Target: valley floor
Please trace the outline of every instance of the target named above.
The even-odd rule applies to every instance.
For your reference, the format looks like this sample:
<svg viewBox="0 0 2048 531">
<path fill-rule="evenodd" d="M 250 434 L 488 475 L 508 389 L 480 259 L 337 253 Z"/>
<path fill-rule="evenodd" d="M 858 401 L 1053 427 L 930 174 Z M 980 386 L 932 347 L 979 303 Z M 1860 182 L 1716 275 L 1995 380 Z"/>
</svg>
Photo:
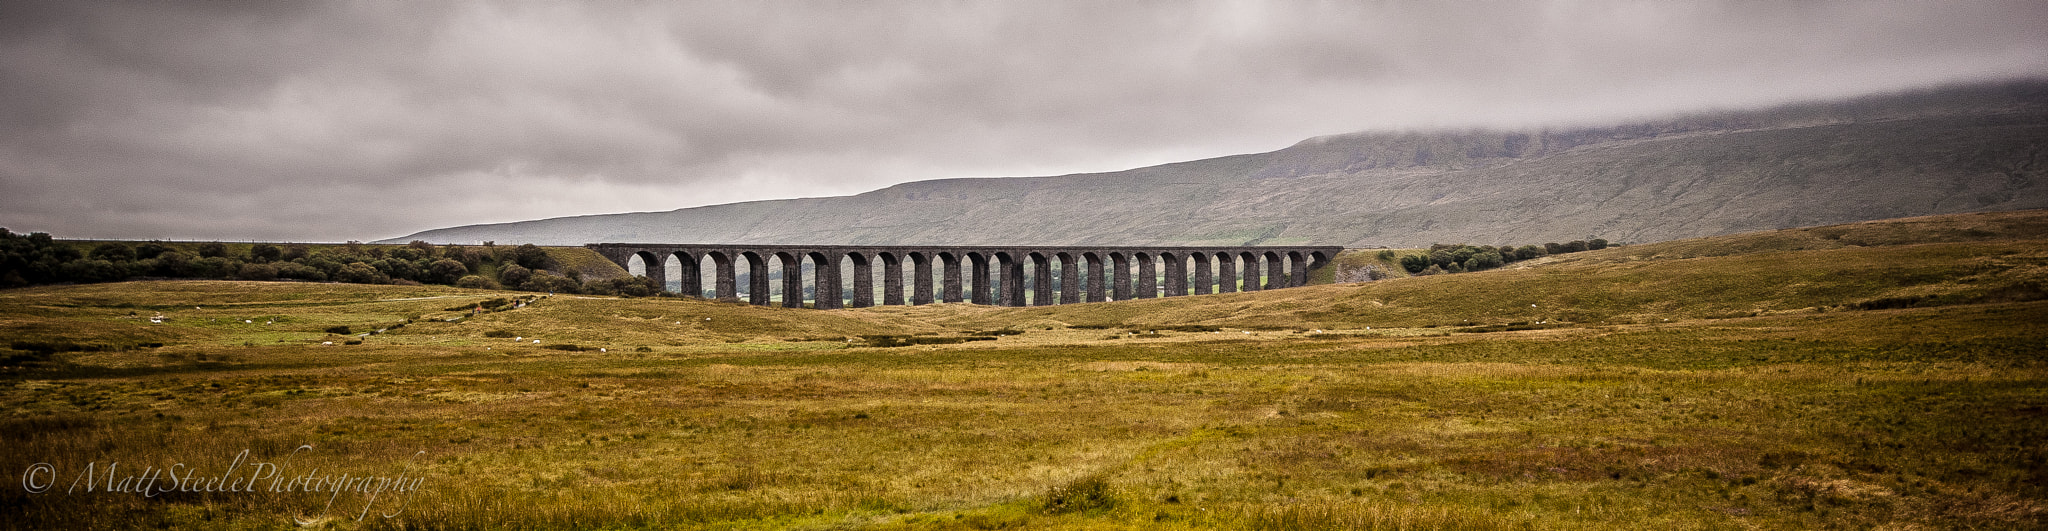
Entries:
<svg viewBox="0 0 2048 531">
<path fill-rule="evenodd" d="M 2027 232 L 1962 252 L 1926 242 L 1896 248 L 1902 272 L 1944 270 L 1909 258 L 1922 255 L 2003 263 L 1867 287 L 1847 260 L 1869 246 L 1758 250 L 1708 258 L 1682 245 L 1617 249 L 1527 269 L 1159 301 L 1012 310 L 956 305 L 833 311 L 762 308 L 695 300 L 550 297 L 472 317 L 475 305 L 532 294 L 423 287 L 221 282 L 153 282 L 0 290 L 0 329 L 11 348 L 0 374 L 1 527 L 420 528 L 1351 528 L 2042 528 L 2048 521 L 2048 303 L 2023 288 L 2044 263 L 2037 233 Z M 1750 266 L 1763 256 L 1791 276 L 1808 267 L 1848 268 L 1826 290 L 1755 273 L 1774 298 L 1676 280 L 1656 263 L 1692 270 Z M 1573 295 L 1654 284 L 1667 291 L 1707 290 L 1668 305 L 1545 293 L 1553 271 L 1572 271 Z M 1496 295 L 1422 310 L 1403 290 Z M 326 484 L 287 479 L 341 475 L 414 481 Z"/>
</svg>

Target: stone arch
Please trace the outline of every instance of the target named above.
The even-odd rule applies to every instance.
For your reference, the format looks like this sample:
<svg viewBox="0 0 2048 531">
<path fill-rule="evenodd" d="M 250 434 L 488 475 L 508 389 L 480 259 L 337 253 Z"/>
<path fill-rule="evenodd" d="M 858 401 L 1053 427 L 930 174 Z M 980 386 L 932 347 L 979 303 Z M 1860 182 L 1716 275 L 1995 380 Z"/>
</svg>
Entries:
<svg viewBox="0 0 2048 531">
<path fill-rule="evenodd" d="M 928 305 L 934 302 L 932 286 L 933 282 L 933 273 L 931 263 L 932 257 L 922 252 L 912 252 L 907 255 L 912 264 L 912 289 L 911 304 L 916 305 Z"/>
<path fill-rule="evenodd" d="M 1307 285 L 1307 276 L 1309 268 L 1305 257 L 1302 252 L 1297 250 L 1287 252 L 1289 264 L 1288 287 L 1295 287 Z"/>
<path fill-rule="evenodd" d="M 777 266 L 777 277 L 780 281 L 780 289 L 778 294 L 780 298 L 780 306 L 788 308 L 800 308 L 804 299 L 802 273 L 802 262 L 801 255 L 786 251 L 781 251 L 774 254 L 774 260 Z"/>
<path fill-rule="evenodd" d="M 892 252 L 881 252 L 876 255 L 883 263 L 883 300 L 882 305 L 904 305 L 902 257 Z"/>
<path fill-rule="evenodd" d="M 695 260 L 688 251 L 677 250 L 663 253 L 664 258 L 661 262 L 662 275 L 665 280 L 657 286 L 663 291 L 675 293 L 681 296 L 696 297 L 702 297 L 702 293 L 693 293 L 685 289 L 688 282 L 683 278 L 684 260 Z"/>
<path fill-rule="evenodd" d="M 712 266 L 710 270 L 713 276 L 713 297 L 719 299 L 737 299 L 739 295 L 736 288 L 737 277 L 733 258 L 720 251 L 705 252 L 705 259 L 711 260 Z"/>
<path fill-rule="evenodd" d="M 952 252 L 941 252 L 936 255 L 941 263 L 943 276 L 940 280 L 940 295 L 943 302 L 953 303 L 962 302 L 962 290 L 963 284 L 961 259 Z"/>
<path fill-rule="evenodd" d="M 1058 282 L 1058 297 L 1057 304 L 1072 304 L 1081 302 L 1081 288 L 1082 276 L 1081 269 L 1073 253 L 1061 251 L 1054 254 L 1052 258 L 1059 263 Z"/>
<path fill-rule="evenodd" d="M 742 252 L 741 257 L 748 262 L 748 278 L 746 283 L 749 304 L 767 306 L 772 304 L 770 260 L 767 255 L 753 251 Z"/>
<path fill-rule="evenodd" d="M 1199 295 L 1212 293 L 1214 284 L 1210 256 L 1207 252 L 1197 252 L 1189 254 L 1193 269 L 1192 276 L 1192 294 Z"/>
<path fill-rule="evenodd" d="M 993 293 L 990 276 L 988 255 L 978 252 L 971 252 L 966 255 L 971 273 L 971 302 L 975 304 L 988 305 L 993 303 Z"/>
<path fill-rule="evenodd" d="M 1258 253 L 1250 251 L 1239 252 L 1241 291 L 1247 292 L 1261 290 L 1263 282 L 1263 271 L 1260 267 L 1260 257 Z"/>
<path fill-rule="evenodd" d="M 847 252 L 840 260 L 843 273 L 850 276 L 851 296 L 850 307 L 857 308 L 874 307 L 874 273 L 867 255 L 857 252 Z"/>
<path fill-rule="evenodd" d="M 833 253 L 818 251 L 805 253 L 805 259 L 812 267 L 811 282 L 809 283 L 814 309 L 843 309 L 844 293 L 840 264 Z"/>
<path fill-rule="evenodd" d="M 1051 305 L 1054 301 L 1054 286 L 1053 271 L 1050 257 L 1039 252 L 1031 252 L 1025 256 L 1031 262 L 1030 277 L 1025 284 L 1030 287 L 1030 305 L 1036 306 Z"/>
<path fill-rule="evenodd" d="M 1086 283 L 1086 295 L 1085 302 L 1103 302 L 1105 298 L 1104 263 L 1103 256 L 1095 252 L 1085 252 L 1081 254 L 1084 264 Z"/>
<path fill-rule="evenodd" d="M 1163 290 L 1163 295 L 1168 297 L 1183 296 L 1188 295 L 1188 269 L 1186 263 L 1187 258 L 1185 253 L 1163 252 L 1159 254 L 1161 273 L 1164 281 Z"/>
<path fill-rule="evenodd" d="M 662 290 L 673 292 L 691 297 L 702 297 L 702 276 L 700 263 L 693 253 L 679 250 L 665 253 L 667 258 L 662 271 L 667 281 L 663 282 L 657 277 L 650 276 L 649 279 L 655 279 Z M 677 286 L 672 289 L 668 287 L 671 282 Z"/>
<path fill-rule="evenodd" d="M 1317 269 L 1325 266 L 1333 258 L 1323 251 L 1318 250 L 1310 252 L 1310 270 Z"/>
<path fill-rule="evenodd" d="M 1008 252 L 998 252 L 995 256 L 999 271 L 999 284 L 1000 294 L 998 304 L 1004 306 L 1023 306 L 1026 301 L 1024 287 L 1024 262 L 1020 257 Z"/>
<path fill-rule="evenodd" d="M 1133 290 L 1130 267 L 1130 258 L 1126 253 L 1112 252 L 1109 256 L 1113 291 L 1112 300 L 1130 300 L 1133 296 Z"/>
<path fill-rule="evenodd" d="M 663 264 L 659 256 L 651 251 L 641 250 L 631 253 L 628 257 L 624 267 L 631 276 L 646 276 L 658 281 L 662 280 L 662 270 Z"/>
<path fill-rule="evenodd" d="M 1276 251 L 1266 251 L 1263 257 L 1266 267 L 1266 279 L 1263 289 L 1280 289 L 1286 287 L 1287 277 L 1284 260 Z"/>
<path fill-rule="evenodd" d="M 1159 296 L 1157 267 L 1154 254 L 1143 252 L 1133 254 L 1138 270 L 1133 281 L 1133 297 L 1140 299 L 1156 298 Z"/>
<path fill-rule="evenodd" d="M 1215 283 L 1216 293 L 1235 293 L 1238 289 L 1238 277 L 1236 265 L 1236 258 L 1230 252 L 1218 252 L 1213 254 L 1216 271 L 1216 279 Z"/>
</svg>

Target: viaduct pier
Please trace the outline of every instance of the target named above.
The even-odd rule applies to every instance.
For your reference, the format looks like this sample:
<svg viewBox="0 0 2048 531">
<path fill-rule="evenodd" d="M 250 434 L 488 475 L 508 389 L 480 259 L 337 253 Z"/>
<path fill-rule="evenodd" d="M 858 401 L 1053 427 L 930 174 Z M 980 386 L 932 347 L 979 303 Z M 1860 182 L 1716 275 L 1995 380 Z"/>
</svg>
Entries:
<svg viewBox="0 0 2048 531">
<path fill-rule="evenodd" d="M 876 306 L 876 265 L 880 265 L 881 305 L 919 305 L 942 301 L 1009 306 L 1066 304 L 1284 288 L 1305 285 L 1310 271 L 1323 267 L 1343 249 L 1339 246 L 1169 247 L 1003 246 L 836 246 L 602 243 L 585 246 L 636 274 L 643 274 L 666 288 L 673 269 L 683 295 L 706 296 L 705 275 L 711 277 L 710 297 L 739 298 L 738 269 L 745 263 L 748 303 L 765 306 L 773 303 L 770 266 L 779 266 L 781 306 L 802 308 L 808 291 L 817 309 Z"/>
</svg>

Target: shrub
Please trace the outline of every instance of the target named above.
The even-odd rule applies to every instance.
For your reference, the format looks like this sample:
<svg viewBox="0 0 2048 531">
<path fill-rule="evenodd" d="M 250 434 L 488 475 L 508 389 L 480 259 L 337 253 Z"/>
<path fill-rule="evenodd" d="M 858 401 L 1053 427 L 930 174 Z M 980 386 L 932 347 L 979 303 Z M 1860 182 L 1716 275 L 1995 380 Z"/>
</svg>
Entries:
<svg viewBox="0 0 2048 531">
<path fill-rule="evenodd" d="M 500 289 L 500 286 L 495 282 L 478 275 L 466 275 L 457 280 L 454 284 L 458 287 L 473 289 Z"/>
<path fill-rule="evenodd" d="M 127 276 L 127 269 L 108 261 L 100 259 L 87 259 L 63 263 L 59 268 L 61 275 L 65 278 L 79 282 L 109 282 L 121 280 Z"/>
<path fill-rule="evenodd" d="M 449 244 L 441 250 L 441 255 L 447 258 L 456 260 L 462 263 L 468 269 L 475 272 L 482 264 L 482 258 L 481 254 L 463 246 L 453 244 Z"/>
<path fill-rule="evenodd" d="M 498 282 L 506 286 L 521 286 L 531 279 L 532 275 L 531 270 L 517 264 L 513 264 L 500 268 Z"/>
<path fill-rule="evenodd" d="M 539 271 L 526 281 L 518 286 L 519 290 L 538 292 L 563 293 L 580 293 L 580 287 L 577 282 L 569 278 L 556 275 L 546 271 Z"/>
<path fill-rule="evenodd" d="M 249 260 L 255 262 L 264 263 L 276 261 L 282 258 L 283 250 L 271 244 L 265 243 L 259 243 L 252 246 L 249 251 Z"/>
<path fill-rule="evenodd" d="M 1429 257 L 1418 255 L 1410 255 L 1401 257 L 1400 262 L 1401 266 L 1411 274 L 1420 274 L 1428 268 L 1432 266 L 1432 262 Z"/>
<path fill-rule="evenodd" d="M 453 284 L 470 273 L 469 268 L 460 261 L 444 258 L 430 263 L 423 280 L 428 282 L 444 284 Z"/>
<path fill-rule="evenodd" d="M 636 297 L 645 297 L 659 294 L 664 290 L 653 280 L 645 276 L 634 276 L 629 278 L 615 278 L 610 281 L 612 292 L 621 295 Z"/>
<path fill-rule="evenodd" d="M 1499 267 L 1504 263 L 1503 257 L 1499 253 L 1492 251 L 1487 251 L 1474 254 L 1466 261 L 1466 269 L 1471 270 L 1481 270 Z"/>
<path fill-rule="evenodd" d="M 422 272 L 417 264 L 410 260 L 392 257 L 374 261 L 370 264 L 391 279 L 420 280 Z"/>
<path fill-rule="evenodd" d="M 219 242 L 208 242 L 198 246 L 198 253 L 201 258 L 218 258 L 227 256 L 226 246 Z"/>
<path fill-rule="evenodd" d="M 265 281 L 277 280 L 279 274 L 279 268 L 270 264 L 260 263 L 245 263 L 240 267 L 235 276 L 242 280 Z"/>
<path fill-rule="evenodd" d="M 340 335 L 348 335 L 352 333 L 351 327 L 344 325 L 338 325 L 325 329 L 326 333 Z"/>
<path fill-rule="evenodd" d="M 293 262 L 280 262 L 275 264 L 277 277 L 281 278 L 314 281 L 324 281 L 329 277 L 325 272 L 318 268 L 304 264 Z"/>
<path fill-rule="evenodd" d="M 590 279 L 581 283 L 581 291 L 588 294 L 601 295 L 617 295 L 613 283 L 604 280 L 596 279 Z"/>
<path fill-rule="evenodd" d="M 516 337 L 515 334 L 508 331 L 500 330 L 493 330 L 484 333 L 483 336 L 487 338 L 507 338 Z"/>
<path fill-rule="evenodd" d="M 1437 249 L 1429 252 L 1429 260 L 1432 264 L 1440 267 L 1447 268 L 1451 265 L 1457 263 L 1457 261 L 1449 249 Z"/>
<path fill-rule="evenodd" d="M 553 261 L 546 251 L 532 244 L 522 244 L 514 250 L 514 261 L 519 265 L 528 269 L 551 269 L 554 265 Z"/>
<path fill-rule="evenodd" d="M 103 243 L 93 249 L 89 255 L 92 259 L 104 260 L 112 262 L 129 261 L 136 259 L 136 253 L 127 246 L 119 243 Z"/>
<path fill-rule="evenodd" d="M 382 284 L 390 282 L 390 278 L 375 268 L 365 263 L 358 262 L 345 265 L 332 278 L 341 282 L 365 284 Z"/>
<path fill-rule="evenodd" d="M 156 241 L 152 241 L 138 245 L 135 250 L 135 259 L 146 259 L 155 258 L 172 249 Z"/>
</svg>

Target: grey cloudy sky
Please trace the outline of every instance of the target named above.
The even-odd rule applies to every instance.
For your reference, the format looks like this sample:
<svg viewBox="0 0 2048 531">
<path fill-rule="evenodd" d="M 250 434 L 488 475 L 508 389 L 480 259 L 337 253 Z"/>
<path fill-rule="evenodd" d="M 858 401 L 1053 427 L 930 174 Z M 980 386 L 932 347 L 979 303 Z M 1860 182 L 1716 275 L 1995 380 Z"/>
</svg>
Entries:
<svg viewBox="0 0 2048 531">
<path fill-rule="evenodd" d="M 1599 123 L 2048 73 L 2048 2 L 1747 2 L 1010 2 L 0 2 L 0 226 L 73 238 L 330 241 L 380 239 L 438 227 L 586 214 L 658 210 L 747 200 L 849 194 L 913 180 L 1104 171 L 1285 147 L 1306 137 L 1363 130 L 1549 126 Z"/>
</svg>

